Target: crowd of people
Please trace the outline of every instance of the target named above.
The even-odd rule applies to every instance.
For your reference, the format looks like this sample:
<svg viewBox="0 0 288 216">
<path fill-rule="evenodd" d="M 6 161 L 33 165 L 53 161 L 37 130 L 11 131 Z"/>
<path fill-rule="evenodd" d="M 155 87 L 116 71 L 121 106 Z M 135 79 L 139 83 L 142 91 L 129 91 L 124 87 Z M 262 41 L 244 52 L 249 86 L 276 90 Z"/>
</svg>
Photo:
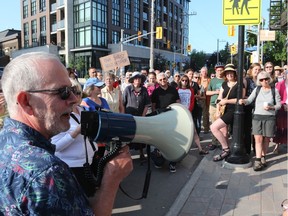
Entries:
<svg viewBox="0 0 288 216">
<path fill-rule="evenodd" d="M 41 215 L 48 211 L 56 215 L 110 215 L 120 182 L 132 171 L 133 165 L 129 149 L 139 150 L 139 157 L 142 163 L 146 162 L 146 145 L 142 143 L 129 143 L 119 151 L 118 155 L 109 161 L 105 167 L 101 186 L 96 187 L 93 179 L 96 175 L 97 165 L 95 161 L 109 153 L 109 143 L 99 143 L 92 140 L 86 143 L 81 132 L 81 112 L 85 110 L 92 111 L 103 110 L 116 113 L 124 113 L 143 117 L 160 109 L 164 109 L 174 103 L 180 103 L 190 111 L 194 126 L 191 132 L 200 155 L 205 155 L 217 148 L 221 148 L 221 153 L 213 157 L 213 161 L 220 161 L 230 156 L 229 137 L 233 136 L 232 132 L 235 107 L 237 103 L 243 105 L 245 122 L 243 140 L 247 154 L 255 156 L 253 170 L 259 171 L 268 166 L 266 157 L 271 139 L 276 143 L 273 153 L 279 153 L 279 145 L 287 143 L 287 108 L 288 66 L 275 66 L 270 62 L 265 63 L 263 69 L 259 63 L 253 63 L 243 77 L 242 99 L 237 100 L 238 76 L 237 68 L 232 64 L 225 65 L 220 62 L 215 65 L 213 74 L 208 75 L 208 68 L 204 65 L 198 72 L 191 69 L 182 72 L 153 70 L 127 71 L 123 77 L 117 77 L 115 71 L 102 73 L 99 69 L 92 67 L 88 69 L 89 77 L 83 86 L 77 81 L 77 74 L 73 69 L 64 67 L 56 56 L 41 52 L 25 54 L 12 60 L 6 67 L 1 82 L 3 93 L 0 93 L 0 114 L 7 116 L 7 109 L 9 114 L 1 127 L 0 138 L 2 145 L 0 149 L 0 168 L 1 180 L 0 211 L 8 215 L 25 214 Z M 166 161 L 158 148 L 152 147 L 151 158 L 156 168 L 162 168 Z M 203 148 L 200 143 L 201 133 L 211 133 L 212 141 L 208 149 Z M 168 161 L 169 172 L 176 173 L 177 162 Z"/>
</svg>

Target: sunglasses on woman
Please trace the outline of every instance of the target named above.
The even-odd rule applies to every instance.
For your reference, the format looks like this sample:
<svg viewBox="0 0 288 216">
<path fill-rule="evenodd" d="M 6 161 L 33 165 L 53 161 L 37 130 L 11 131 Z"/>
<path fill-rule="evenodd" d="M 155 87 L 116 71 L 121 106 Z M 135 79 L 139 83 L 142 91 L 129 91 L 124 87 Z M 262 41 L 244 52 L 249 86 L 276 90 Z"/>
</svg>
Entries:
<svg viewBox="0 0 288 216">
<path fill-rule="evenodd" d="M 29 90 L 26 92 L 33 93 L 49 93 L 57 95 L 59 95 L 62 100 L 66 100 L 70 97 L 71 93 L 71 91 L 74 95 L 78 95 L 79 93 L 79 91 L 77 91 L 77 87 L 75 86 L 71 86 L 73 87 L 62 87 L 58 89 L 51 89 L 35 90 Z M 81 95 L 81 92 L 80 93 Z"/>
<path fill-rule="evenodd" d="M 268 78 L 263 78 L 258 80 L 261 82 L 265 81 L 263 80 L 267 81 L 270 79 Z"/>
</svg>

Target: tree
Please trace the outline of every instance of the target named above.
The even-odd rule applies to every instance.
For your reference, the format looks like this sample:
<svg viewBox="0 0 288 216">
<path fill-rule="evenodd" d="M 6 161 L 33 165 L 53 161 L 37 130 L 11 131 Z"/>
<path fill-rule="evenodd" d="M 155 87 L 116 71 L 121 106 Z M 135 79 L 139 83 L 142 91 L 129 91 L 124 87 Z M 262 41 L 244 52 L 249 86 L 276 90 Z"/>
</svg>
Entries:
<svg viewBox="0 0 288 216">
<path fill-rule="evenodd" d="M 154 69 L 159 69 L 157 70 L 163 71 L 167 69 L 168 67 L 168 60 L 162 55 L 160 54 L 162 53 L 155 53 L 154 60 Z"/>
<path fill-rule="evenodd" d="M 280 31 L 276 31 L 276 37 L 275 41 L 269 41 L 265 42 L 263 49 L 264 54 L 263 58 L 264 62 L 270 61 L 273 62 L 274 65 L 284 65 L 287 58 L 286 43 L 286 36 Z"/>
<path fill-rule="evenodd" d="M 81 56 L 75 56 L 77 57 L 71 56 L 69 56 L 69 63 L 68 67 L 76 69 L 80 74 L 79 75 L 80 78 L 85 77 L 83 76 L 88 75 L 83 72 L 85 69 L 85 58 Z"/>
<path fill-rule="evenodd" d="M 202 51 L 199 52 L 194 49 L 190 55 L 190 66 L 189 64 L 190 68 L 191 68 L 196 71 L 202 69 L 200 68 L 206 65 L 206 53 Z"/>
</svg>

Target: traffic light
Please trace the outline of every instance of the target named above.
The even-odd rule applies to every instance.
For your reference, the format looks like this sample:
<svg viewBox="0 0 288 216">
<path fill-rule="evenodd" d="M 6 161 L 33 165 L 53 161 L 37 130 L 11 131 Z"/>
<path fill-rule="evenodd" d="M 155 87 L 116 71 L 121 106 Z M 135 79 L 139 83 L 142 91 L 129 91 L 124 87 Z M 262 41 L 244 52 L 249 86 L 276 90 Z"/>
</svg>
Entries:
<svg viewBox="0 0 288 216">
<path fill-rule="evenodd" d="M 235 45 L 231 45 L 230 48 L 230 53 L 233 55 L 237 54 L 237 46 Z"/>
<path fill-rule="evenodd" d="M 235 29 L 234 25 L 229 25 L 228 28 L 228 36 L 235 36 Z"/>
<path fill-rule="evenodd" d="M 141 31 L 138 31 L 138 41 L 140 42 L 141 41 L 141 37 L 139 37 L 143 34 L 142 33 Z"/>
<path fill-rule="evenodd" d="M 156 27 L 156 39 L 162 39 L 163 35 L 163 30 L 162 32 L 163 28 L 161 27 Z"/>
<path fill-rule="evenodd" d="M 167 49 L 171 49 L 171 41 L 169 39 L 167 42 Z"/>
<path fill-rule="evenodd" d="M 187 48 L 187 52 L 191 52 L 192 51 L 192 47 L 191 44 L 188 44 L 186 50 Z"/>
</svg>

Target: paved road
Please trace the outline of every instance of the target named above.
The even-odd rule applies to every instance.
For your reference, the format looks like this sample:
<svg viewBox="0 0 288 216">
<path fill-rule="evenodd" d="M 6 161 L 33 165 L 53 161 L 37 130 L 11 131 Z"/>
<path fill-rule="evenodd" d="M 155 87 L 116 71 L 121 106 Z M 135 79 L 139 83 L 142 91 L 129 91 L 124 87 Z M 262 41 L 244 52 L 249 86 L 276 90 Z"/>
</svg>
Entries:
<svg viewBox="0 0 288 216">
<path fill-rule="evenodd" d="M 190 178 L 192 173 L 197 167 L 203 157 L 198 154 L 198 150 L 194 144 L 193 144 L 189 153 L 182 161 L 177 164 L 177 173 L 170 173 L 168 167 L 168 162 L 160 169 L 156 169 L 151 162 L 152 173 L 148 195 L 147 199 L 137 200 L 133 200 L 125 195 L 119 190 L 118 192 L 113 211 L 113 216 L 140 216 L 155 215 L 159 216 L 164 215 L 169 211 L 169 209 L 174 202 L 179 193 L 183 187 Z M 134 197 L 140 197 L 142 193 L 147 166 L 146 162 L 142 167 L 138 158 L 133 160 L 134 166 L 134 170 L 125 180 L 122 184 L 122 186 L 126 192 Z M 200 144 L 204 147 L 208 145 L 211 141 L 210 134 L 203 135 L 203 140 Z"/>
</svg>

